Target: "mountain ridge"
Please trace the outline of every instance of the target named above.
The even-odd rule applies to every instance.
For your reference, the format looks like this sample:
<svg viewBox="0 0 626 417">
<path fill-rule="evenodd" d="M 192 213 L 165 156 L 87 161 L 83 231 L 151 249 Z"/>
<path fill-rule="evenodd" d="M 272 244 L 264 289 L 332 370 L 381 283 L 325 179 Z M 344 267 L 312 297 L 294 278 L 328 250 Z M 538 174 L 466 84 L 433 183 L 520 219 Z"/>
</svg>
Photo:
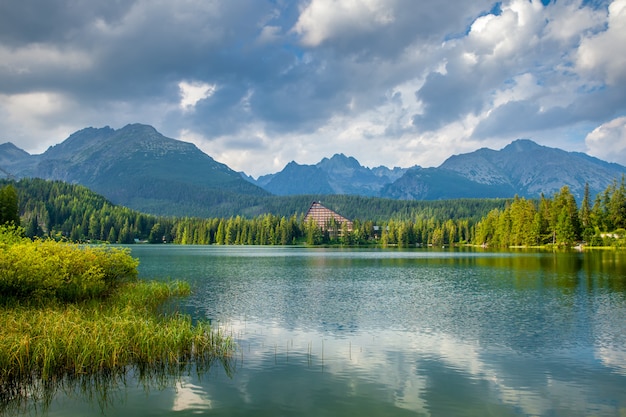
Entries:
<svg viewBox="0 0 626 417">
<path fill-rule="evenodd" d="M 557 191 L 564 185 L 568 185 L 572 193 L 580 199 L 584 193 L 585 184 L 589 184 L 592 194 L 596 194 L 604 190 L 611 181 L 626 173 L 626 167 L 604 161 L 579 152 L 570 152 L 537 144 L 530 139 L 517 139 L 498 151 L 483 148 L 470 153 L 452 156 L 442 163 L 438 168 L 454 171 L 479 184 L 491 185 L 496 187 L 511 186 L 517 195 L 536 198 L 542 193 L 548 195 Z"/>
<path fill-rule="evenodd" d="M 384 166 L 383 176 L 387 180 L 372 182 L 371 175 L 375 170 L 360 166 L 355 158 L 336 153 L 332 158 L 324 158 L 316 165 L 299 165 L 300 172 L 290 166 L 289 172 L 282 171 L 261 177 L 256 184 L 274 194 L 291 195 L 292 191 L 280 187 L 289 181 L 302 183 L 300 190 L 308 190 L 307 185 L 316 174 L 309 167 L 321 168 L 325 173 L 326 188 L 330 188 L 337 194 L 351 194 L 396 199 L 417 199 L 429 200 L 463 198 L 511 198 L 516 195 L 529 198 L 538 198 L 541 194 L 552 195 L 566 185 L 579 202 L 582 198 L 587 183 L 592 196 L 604 191 L 613 181 L 626 174 L 626 167 L 615 163 L 610 163 L 580 152 L 570 152 L 541 145 L 529 139 L 517 139 L 498 151 L 484 147 L 472 152 L 450 156 L 438 167 L 423 168 L 418 166 L 407 168 L 394 168 L 395 172 Z M 342 169 L 327 169 L 333 159 L 335 165 L 343 163 Z M 391 172 L 396 174 L 389 178 Z"/>
<path fill-rule="evenodd" d="M 218 162 L 198 149 L 194 144 L 164 137 L 151 126 L 139 124 L 129 124 L 118 130 L 107 128 L 86 128 L 74 133 L 61 143 L 51 147 L 42 154 L 33 157 L 35 162 L 26 165 L 10 164 L 5 169 L 17 177 L 35 177 L 84 185 L 115 203 L 148 213 L 164 215 L 190 215 L 192 210 L 210 216 L 212 206 L 229 205 L 238 195 L 251 196 L 270 195 L 266 191 L 246 181 L 237 173 L 225 165 Z"/>
<path fill-rule="evenodd" d="M 302 194 L 314 194 L 322 192 L 333 194 L 343 194 L 369 196 L 377 196 L 382 188 L 389 183 L 394 181 L 401 177 L 408 169 L 396 167 L 391 169 L 382 165 L 372 169 L 363 166 L 353 157 L 349 157 L 340 152 L 329 158 L 325 157 L 315 165 L 302 165 L 292 161 L 288 163 L 282 171 L 272 174 L 261 176 L 253 183 L 276 195 L 293 195 L 293 189 Z"/>
<path fill-rule="evenodd" d="M 0 167 L 5 174 L 17 177 L 36 177 L 84 185 L 117 204 L 152 214 L 185 216 L 190 215 L 211 216 L 217 208 L 221 214 L 238 205 L 245 205 L 251 214 L 261 207 L 258 199 L 273 195 L 354 195 L 395 199 L 433 200 L 465 198 L 510 198 L 514 196 L 537 198 L 542 194 L 551 195 L 566 184 L 579 202 L 586 183 L 593 197 L 626 173 L 626 167 L 601 160 L 580 152 L 570 152 L 537 144 L 529 139 L 517 139 L 499 150 L 481 148 L 472 152 L 450 156 L 439 167 L 423 168 L 416 165 L 410 168 L 364 167 L 353 157 L 338 153 L 313 165 L 302 165 L 292 161 L 277 173 L 261 176 L 257 180 L 216 161 L 191 143 L 165 137 L 150 125 L 129 124 L 120 129 L 88 127 L 71 134 L 65 141 L 50 147 L 43 154 L 31 155 L 9 142 L 0 145 Z"/>
</svg>

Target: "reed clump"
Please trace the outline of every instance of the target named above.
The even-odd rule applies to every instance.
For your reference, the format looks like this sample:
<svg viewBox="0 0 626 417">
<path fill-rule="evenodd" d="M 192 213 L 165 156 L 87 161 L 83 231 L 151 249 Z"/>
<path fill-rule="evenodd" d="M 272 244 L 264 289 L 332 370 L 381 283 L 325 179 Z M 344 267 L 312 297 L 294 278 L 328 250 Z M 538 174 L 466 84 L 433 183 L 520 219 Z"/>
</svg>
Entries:
<svg viewBox="0 0 626 417">
<path fill-rule="evenodd" d="M 102 374 L 124 374 L 131 369 L 150 373 L 150 368 L 171 369 L 191 363 L 205 365 L 212 360 L 227 358 L 233 348 L 230 339 L 212 331 L 206 322 L 191 323 L 191 317 L 175 312 L 164 314 L 159 309 L 168 299 L 189 295 L 189 284 L 178 282 L 163 283 L 138 281 L 136 268 L 137 262 L 125 251 L 120 249 L 83 247 L 53 242 L 34 242 L 18 239 L 6 244 L 7 238 L 0 236 L 0 406 L 13 400 L 36 396 L 39 388 L 52 382 Z"/>
</svg>

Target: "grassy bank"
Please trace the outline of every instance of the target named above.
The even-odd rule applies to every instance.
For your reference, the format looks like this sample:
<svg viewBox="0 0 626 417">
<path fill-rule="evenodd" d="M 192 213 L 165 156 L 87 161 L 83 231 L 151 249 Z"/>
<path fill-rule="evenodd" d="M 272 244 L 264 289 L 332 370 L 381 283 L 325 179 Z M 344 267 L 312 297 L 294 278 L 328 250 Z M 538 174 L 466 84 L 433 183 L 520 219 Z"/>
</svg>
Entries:
<svg viewBox="0 0 626 417">
<path fill-rule="evenodd" d="M 178 369 L 189 364 L 205 365 L 216 359 L 228 357 L 232 349 L 230 340 L 211 330 L 206 322 L 192 323 L 191 318 L 175 312 L 164 315 L 160 307 L 170 298 L 188 295 L 190 291 L 188 284 L 178 282 L 168 283 L 145 282 L 137 280 L 137 262 L 124 250 L 109 248 L 97 248 L 21 239 L 18 233 L 3 228 L 0 232 L 0 410 L 12 402 L 49 395 L 51 381 L 59 383 L 99 375 L 125 375 L 130 369 L 140 374 L 156 369 Z M 48 393 L 41 393 L 41 387 L 48 387 Z"/>
</svg>

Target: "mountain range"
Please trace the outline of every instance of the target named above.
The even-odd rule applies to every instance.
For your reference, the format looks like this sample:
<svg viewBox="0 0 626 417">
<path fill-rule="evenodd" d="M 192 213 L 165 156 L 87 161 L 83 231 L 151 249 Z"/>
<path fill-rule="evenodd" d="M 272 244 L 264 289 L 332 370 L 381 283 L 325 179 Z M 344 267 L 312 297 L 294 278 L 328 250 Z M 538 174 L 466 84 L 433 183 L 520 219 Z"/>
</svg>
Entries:
<svg viewBox="0 0 626 417">
<path fill-rule="evenodd" d="M 549 196 L 566 184 L 580 203 L 587 183 L 592 197 L 626 174 L 626 167 L 603 161 L 585 154 L 542 146 L 528 139 L 518 139 L 500 150 L 482 149 L 464 154 L 452 156 L 437 168 L 424 168 L 416 166 L 410 168 L 364 167 L 353 157 L 337 154 L 314 165 L 301 165 L 292 160 L 282 171 L 255 179 L 219 163 L 192 144 L 165 137 L 149 125 L 131 124 L 117 130 L 108 127 L 83 129 L 69 136 L 66 140 L 38 155 L 32 155 L 10 143 L 0 144 L 0 171 L 13 177 L 36 177 L 84 185 L 115 203 L 144 212 L 163 215 L 213 216 L 216 212 L 238 214 L 243 206 L 251 210 L 256 206 L 260 209 L 262 200 L 275 195 L 314 195 L 345 194 L 396 199 L 429 200 L 464 198 L 501 198 L 519 196 L 537 198 L 542 193 Z"/>
<path fill-rule="evenodd" d="M 148 125 L 132 124 L 116 131 L 108 127 L 83 129 L 71 135 L 63 142 L 50 148 L 40 155 L 30 155 L 9 143 L 0 145 L 0 163 L 3 169 L 16 177 L 35 177 L 84 185 L 115 203 L 144 212 L 165 215 L 210 215 L 217 207 L 228 206 L 244 197 L 250 198 L 269 195 L 267 191 L 244 180 L 241 175 L 202 152 L 193 144 L 165 137 Z"/>
<path fill-rule="evenodd" d="M 324 158 L 315 165 L 299 165 L 293 160 L 280 172 L 263 176 L 252 182 L 270 192 L 276 195 L 315 194 L 348 194 L 366 196 L 380 196 L 381 189 L 386 185 L 392 183 L 401 177 L 408 169 L 396 167 L 392 169 L 382 166 L 371 169 L 363 166 L 353 157 L 348 157 L 343 154 L 336 154 L 330 158 Z"/>
<path fill-rule="evenodd" d="M 467 198 L 509 198 L 517 195 L 530 198 L 538 198 L 542 193 L 547 196 L 552 195 L 566 184 L 579 202 L 587 183 L 592 196 L 605 190 L 608 185 L 626 173 L 626 167 L 603 161 L 585 154 L 542 146 L 528 139 L 519 139 L 498 151 L 485 148 L 469 153 L 451 156 L 437 168 L 424 168 L 417 166 L 409 168 L 388 168 L 383 166 L 371 169 L 360 165 L 356 159 L 339 153 L 314 165 L 300 165 L 292 161 L 279 173 L 259 177 L 254 183 L 275 195 L 312 194 L 353 194 L 395 199 L 428 200 Z"/>
</svg>

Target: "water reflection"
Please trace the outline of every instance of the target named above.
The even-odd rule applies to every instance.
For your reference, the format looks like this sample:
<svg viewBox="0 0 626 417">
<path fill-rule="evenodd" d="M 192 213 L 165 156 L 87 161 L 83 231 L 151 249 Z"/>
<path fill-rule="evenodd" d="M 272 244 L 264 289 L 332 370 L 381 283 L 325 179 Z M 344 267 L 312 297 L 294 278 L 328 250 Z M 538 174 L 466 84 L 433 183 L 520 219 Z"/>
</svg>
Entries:
<svg viewBox="0 0 626 417">
<path fill-rule="evenodd" d="M 387 412 L 397 408 L 413 411 L 421 415 L 485 415 L 486 410 L 496 415 L 587 415 L 592 408 L 597 415 L 619 415 L 614 400 L 624 409 L 624 378 L 606 375 L 594 365 L 594 352 L 557 350 L 550 354 L 532 355 L 515 352 L 503 346 L 486 347 L 475 341 L 462 340 L 441 333 L 410 333 L 391 330 L 353 334 L 348 338 L 332 337 L 316 332 L 286 332 L 279 327 L 247 323 L 230 323 L 232 334 L 238 334 L 242 350 L 236 378 L 245 379 L 243 396 L 267 407 L 285 403 L 296 392 L 300 401 L 310 402 L 311 389 L 318 384 L 326 389 L 329 401 L 338 401 L 340 396 L 353 405 L 373 396 L 388 407 Z M 257 390 L 285 391 L 283 384 L 272 380 L 281 374 L 289 384 L 288 397 L 273 397 L 270 403 L 260 398 Z M 308 372 L 294 371 L 296 367 L 306 367 Z M 324 375 L 324 381 L 316 381 Z"/>
<path fill-rule="evenodd" d="M 138 398 L 130 394 L 125 404 L 114 406 L 119 415 L 145 407 L 154 415 L 181 412 L 209 412 L 213 415 L 307 415 L 530 416 L 618 416 L 626 413 L 626 308 L 624 255 L 613 252 L 565 253 L 449 251 L 445 252 L 283 248 L 135 247 L 132 252 L 141 259 L 140 275 L 152 278 L 172 276 L 192 281 L 196 293 L 181 307 L 196 318 L 208 318 L 235 337 L 238 344 L 232 379 L 223 373 L 186 375 L 163 391 Z"/>
<path fill-rule="evenodd" d="M 83 415 L 98 412 L 103 415 L 115 415 L 117 407 L 121 405 L 127 406 L 126 401 L 129 393 L 146 396 L 152 393 L 166 393 L 174 388 L 176 393 L 172 410 L 181 410 L 199 406 L 206 409 L 207 401 L 203 398 L 199 401 L 194 401 L 194 385 L 185 385 L 181 382 L 190 378 L 202 378 L 212 372 L 218 372 L 229 378 L 234 374 L 234 362 L 229 358 L 208 358 L 194 363 L 167 363 L 139 366 L 130 366 L 89 374 L 82 374 L 42 380 L 35 376 L 29 381 L 17 381 L 15 396 L 11 397 L 4 392 L 0 398 L 0 416 L 23 415 L 40 416 L 53 415 Z"/>
</svg>

